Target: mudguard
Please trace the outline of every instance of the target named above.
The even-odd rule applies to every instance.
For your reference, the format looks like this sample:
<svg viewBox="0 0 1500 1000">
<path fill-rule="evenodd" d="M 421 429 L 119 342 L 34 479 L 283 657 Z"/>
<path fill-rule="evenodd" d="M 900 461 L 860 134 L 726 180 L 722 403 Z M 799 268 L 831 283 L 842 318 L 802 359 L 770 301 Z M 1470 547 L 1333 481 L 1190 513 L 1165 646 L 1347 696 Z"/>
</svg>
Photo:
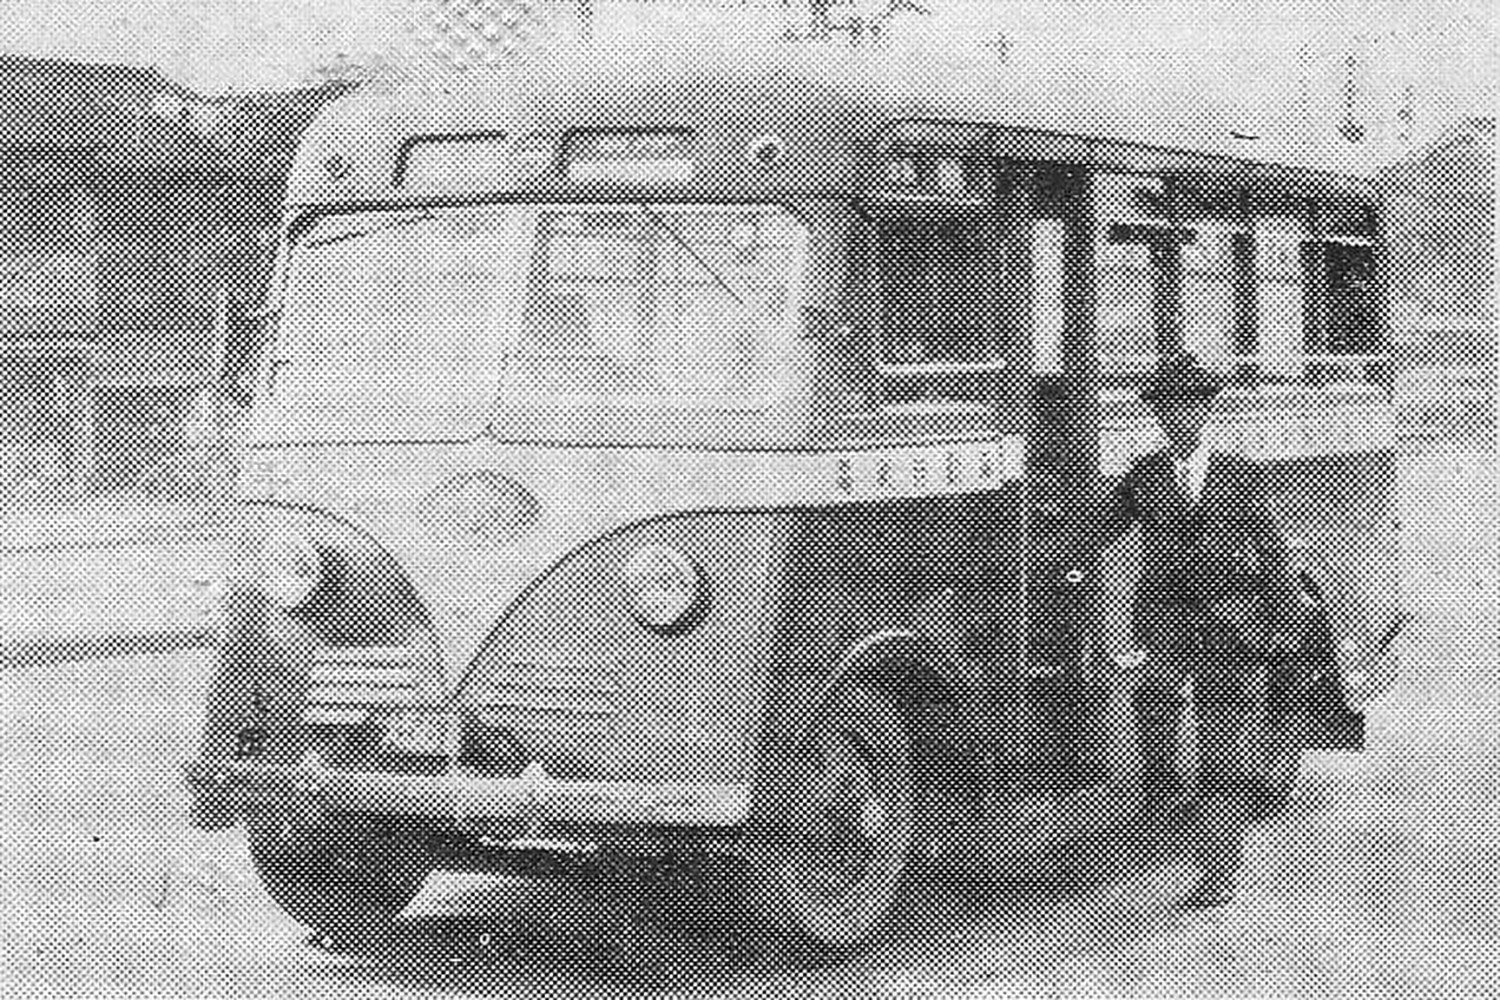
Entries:
<svg viewBox="0 0 1500 1000">
<path fill-rule="evenodd" d="M 1354 602 L 1353 588 L 1344 587 L 1344 600 L 1331 599 L 1325 581 L 1339 583 L 1337 576 L 1330 579 L 1328 565 L 1298 538 L 1288 543 L 1289 568 L 1298 601 L 1287 630 L 1296 641 L 1291 651 L 1272 654 L 1269 695 L 1271 712 L 1296 712 L 1305 748 L 1324 750 L 1364 750 L 1364 717 L 1359 708 L 1362 702 L 1350 681 L 1360 672 L 1358 663 L 1349 659 L 1354 637 L 1370 631 L 1363 602 Z M 1351 614 L 1351 604 L 1361 613 L 1357 620 Z"/>
<path fill-rule="evenodd" d="M 1285 657 L 1276 672 L 1282 689 L 1272 697 L 1282 701 L 1283 710 L 1297 712 L 1301 717 L 1305 749 L 1343 751 L 1362 751 L 1365 746 L 1365 716 L 1352 706 L 1351 694 L 1337 655 L 1337 644 L 1329 617 L 1320 604 L 1309 605 L 1295 651 Z"/>
</svg>

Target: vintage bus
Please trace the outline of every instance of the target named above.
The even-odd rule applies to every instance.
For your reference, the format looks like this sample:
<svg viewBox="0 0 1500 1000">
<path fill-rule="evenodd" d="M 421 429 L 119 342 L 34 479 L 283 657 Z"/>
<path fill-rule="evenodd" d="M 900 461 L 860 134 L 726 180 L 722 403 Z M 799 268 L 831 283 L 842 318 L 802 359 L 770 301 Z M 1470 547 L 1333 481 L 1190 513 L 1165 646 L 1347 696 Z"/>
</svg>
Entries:
<svg viewBox="0 0 1500 1000">
<path fill-rule="evenodd" d="M 791 51 L 555 71 L 488 91 L 354 94 L 325 110 L 296 153 L 239 489 L 240 533 L 201 754 L 187 765 L 197 824 L 214 830 L 242 820 L 264 885 L 292 916 L 337 939 L 388 925 L 434 869 L 518 871 L 604 883 L 632 872 L 711 872 L 735 901 L 791 936 L 834 949 L 868 940 L 914 865 L 958 865 L 1003 877 L 1071 839 L 1101 835 L 1138 815 L 1138 764 L 1128 704 L 1144 667 L 1127 639 L 1134 538 L 1090 552 L 1091 512 L 1131 457 L 1155 445 L 1138 389 L 1160 353 L 1187 347 L 1229 375 L 1213 433 L 1266 464 L 1325 660 L 1357 694 L 1388 682 L 1398 622 L 1392 419 L 1378 204 L 1368 181 L 1338 170 L 1338 149 L 1295 148 L 1281 161 L 1195 148 L 1194 118 L 1135 137 L 1021 125 L 1004 93 L 957 73 L 922 88 L 898 87 L 861 56 Z M 1264 744 L 1269 805 L 1286 798 L 1315 726 L 1294 711 Z"/>
</svg>

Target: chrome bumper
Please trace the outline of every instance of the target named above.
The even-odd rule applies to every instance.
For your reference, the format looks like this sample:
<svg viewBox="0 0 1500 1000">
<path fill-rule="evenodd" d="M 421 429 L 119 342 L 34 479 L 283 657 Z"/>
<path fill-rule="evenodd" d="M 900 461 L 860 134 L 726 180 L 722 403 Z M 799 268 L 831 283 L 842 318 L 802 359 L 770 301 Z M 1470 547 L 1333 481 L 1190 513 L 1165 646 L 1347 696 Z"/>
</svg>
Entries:
<svg viewBox="0 0 1500 1000">
<path fill-rule="evenodd" d="M 194 815 L 223 817 L 266 808 L 285 810 L 312 824 L 339 813 L 430 821 L 435 827 L 459 828 L 513 820 L 534 829 L 538 824 L 561 823 L 588 825 L 696 828 L 731 828 L 743 825 L 749 813 L 749 785 L 733 784 L 562 781 L 535 772 L 512 778 L 483 777 L 456 771 L 441 775 L 411 775 L 333 770 L 312 761 L 294 765 L 228 760 L 192 760 L 183 767 L 194 799 Z"/>
</svg>

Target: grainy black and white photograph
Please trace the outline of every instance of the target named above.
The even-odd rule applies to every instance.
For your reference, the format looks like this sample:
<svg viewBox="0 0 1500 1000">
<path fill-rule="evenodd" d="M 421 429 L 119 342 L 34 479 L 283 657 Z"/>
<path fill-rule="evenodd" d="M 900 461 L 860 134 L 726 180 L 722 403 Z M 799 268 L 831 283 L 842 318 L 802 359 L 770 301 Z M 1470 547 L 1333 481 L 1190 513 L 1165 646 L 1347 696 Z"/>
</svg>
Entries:
<svg viewBox="0 0 1500 1000">
<path fill-rule="evenodd" d="M 1500 702 L 1496 458 L 1495 122 L 1500 86 L 1496 15 L 1482 0 L 119 0 L 4 0 L 0 19 L 0 995 L 21 998 L 586 998 L 970 1000 L 1073 997 L 1476 998 L 1500 995 Z"/>
</svg>

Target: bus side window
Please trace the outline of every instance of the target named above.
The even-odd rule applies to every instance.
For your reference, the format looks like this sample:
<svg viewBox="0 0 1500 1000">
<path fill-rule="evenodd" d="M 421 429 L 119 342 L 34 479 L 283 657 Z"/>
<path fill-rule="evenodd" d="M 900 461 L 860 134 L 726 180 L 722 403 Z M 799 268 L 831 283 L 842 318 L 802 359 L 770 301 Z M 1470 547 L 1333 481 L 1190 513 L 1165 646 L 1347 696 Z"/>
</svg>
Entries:
<svg viewBox="0 0 1500 1000">
<path fill-rule="evenodd" d="M 1371 208 L 1355 201 L 1331 199 L 1320 205 L 1320 227 L 1322 238 L 1322 292 L 1324 303 L 1321 353 L 1327 355 L 1320 374 L 1322 381 L 1358 382 L 1385 381 L 1385 339 L 1379 309 L 1374 247 L 1376 229 Z"/>
<path fill-rule="evenodd" d="M 1363 354 L 1376 352 L 1381 346 L 1376 313 L 1373 249 L 1369 247 L 1334 246 L 1329 248 L 1327 281 L 1329 306 L 1327 340 L 1328 354 Z"/>
<path fill-rule="evenodd" d="M 1211 366 L 1236 372 L 1242 379 L 1250 374 L 1254 346 L 1254 328 L 1249 308 L 1252 291 L 1248 286 L 1252 249 L 1239 189 L 1231 186 L 1212 187 L 1182 182 L 1176 190 L 1177 214 L 1184 228 L 1179 236 L 1182 270 L 1182 346 Z"/>
<path fill-rule="evenodd" d="M 1155 365 L 1158 353 L 1176 319 L 1178 295 L 1168 263 L 1171 234 L 1164 180 L 1146 175 L 1098 174 L 1093 179 L 1097 231 L 1095 240 L 1096 278 L 1096 324 L 1103 385 L 1108 388 L 1134 388 Z"/>
<path fill-rule="evenodd" d="M 1306 274 L 1306 231 L 1301 219 L 1293 215 L 1258 217 L 1255 222 L 1255 282 L 1257 349 L 1257 366 L 1260 382 L 1276 384 L 1295 384 L 1302 380 L 1307 304 L 1305 290 Z"/>
<path fill-rule="evenodd" d="M 1254 221 L 1257 358 L 1260 381 L 1275 384 L 1381 383 L 1388 378 L 1385 335 L 1378 302 L 1373 211 L 1350 199 L 1330 198 L 1313 203 L 1286 195 L 1262 197 Z"/>
<path fill-rule="evenodd" d="M 986 369 L 1003 363 L 993 339 L 988 295 L 989 267 L 983 253 L 983 232 L 978 222 L 935 222 L 904 220 L 883 222 L 877 232 L 880 322 L 881 332 L 877 361 L 881 376 L 882 407 L 928 407 L 988 410 L 992 391 Z"/>
</svg>

